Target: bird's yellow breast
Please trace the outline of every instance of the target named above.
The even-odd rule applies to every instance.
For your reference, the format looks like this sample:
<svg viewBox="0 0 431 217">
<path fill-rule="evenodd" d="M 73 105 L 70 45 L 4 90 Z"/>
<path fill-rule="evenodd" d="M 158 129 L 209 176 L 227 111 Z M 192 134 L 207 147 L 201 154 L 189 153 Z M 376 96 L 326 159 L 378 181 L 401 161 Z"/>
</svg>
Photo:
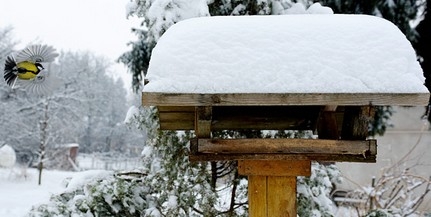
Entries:
<svg viewBox="0 0 431 217">
<path fill-rule="evenodd" d="M 17 76 L 21 79 L 27 80 L 35 78 L 37 74 L 39 71 L 38 67 L 33 63 L 31 62 L 25 61 L 23 62 L 17 63 L 17 67 L 19 70 L 20 71 L 26 71 L 23 73 L 18 72 Z M 26 70 L 23 70 L 24 69 Z"/>
</svg>

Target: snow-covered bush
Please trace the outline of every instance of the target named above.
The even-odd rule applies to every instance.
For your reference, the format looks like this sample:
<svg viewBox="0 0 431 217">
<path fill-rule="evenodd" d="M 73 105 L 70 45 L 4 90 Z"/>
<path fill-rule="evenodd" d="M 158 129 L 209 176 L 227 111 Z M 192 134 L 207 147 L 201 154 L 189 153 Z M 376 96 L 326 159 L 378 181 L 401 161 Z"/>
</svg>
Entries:
<svg viewBox="0 0 431 217">
<path fill-rule="evenodd" d="M 333 208 L 334 206 L 333 202 L 330 198 L 330 194 L 335 184 L 340 183 L 341 181 L 341 174 L 338 168 L 334 164 L 330 164 L 326 166 L 318 163 L 313 161 L 312 166 L 312 171 L 310 177 L 297 177 L 297 202 L 298 206 L 297 211 L 299 216 L 327 217 L 334 216 Z"/>
<path fill-rule="evenodd" d="M 120 175 L 115 175 L 111 172 L 105 172 L 92 178 L 81 179 L 78 183 L 73 183 L 74 179 L 70 180 L 69 185 L 65 192 L 51 197 L 49 203 L 39 205 L 32 208 L 28 215 L 29 217 L 54 216 L 84 216 L 88 217 L 105 216 L 144 216 L 144 211 L 151 207 L 153 202 L 146 197 L 150 192 L 152 188 L 142 185 L 142 178 L 138 177 L 131 178 Z"/>
</svg>

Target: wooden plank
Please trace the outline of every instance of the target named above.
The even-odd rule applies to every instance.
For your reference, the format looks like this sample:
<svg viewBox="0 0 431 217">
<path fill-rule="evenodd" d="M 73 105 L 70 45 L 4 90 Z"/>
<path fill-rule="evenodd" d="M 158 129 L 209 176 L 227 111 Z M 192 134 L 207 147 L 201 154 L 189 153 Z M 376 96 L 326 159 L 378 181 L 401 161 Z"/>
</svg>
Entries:
<svg viewBox="0 0 431 217">
<path fill-rule="evenodd" d="M 256 106 L 293 105 L 340 105 L 362 106 L 371 104 L 376 106 L 385 105 L 414 106 L 425 106 L 428 104 L 430 93 L 231 93 L 209 94 L 187 93 L 171 93 L 149 92 L 143 92 L 142 97 L 142 104 L 146 106 Z"/>
<path fill-rule="evenodd" d="M 269 217 L 297 217 L 296 196 L 296 176 L 287 177 L 267 176 L 267 210 L 268 208 L 267 215 Z"/>
<path fill-rule="evenodd" d="M 163 121 L 165 122 L 160 122 L 160 129 L 163 130 L 194 130 L 194 120 L 190 121 L 177 121 L 171 122 Z"/>
<path fill-rule="evenodd" d="M 271 176 L 311 176 L 311 161 L 305 160 L 292 161 L 272 160 L 238 160 L 238 173 L 241 175 L 245 175 L 250 176 L 248 175 Z"/>
<path fill-rule="evenodd" d="M 249 216 L 251 217 L 262 217 L 267 216 L 267 177 L 263 176 L 255 176 L 251 175 L 253 176 L 248 176 L 248 194 Z"/>
<path fill-rule="evenodd" d="M 292 143 L 282 141 L 293 140 L 297 139 L 257 139 L 256 141 L 264 141 L 265 142 L 256 145 L 255 141 L 248 141 L 250 139 L 236 139 L 230 140 L 226 144 L 224 140 L 220 143 L 216 142 L 216 144 L 221 144 L 220 148 L 215 145 L 209 146 L 213 140 L 209 139 L 200 141 L 204 141 L 206 153 L 202 153 L 201 144 L 203 143 L 198 143 L 198 139 L 191 139 L 191 146 L 196 148 L 197 150 L 189 155 L 189 161 L 218 161 L 241 160 L 307 160 L 345 162 L 367 162 L 372 163 L 376 162 L 377 148 L 376 140 L 359 141 L 315 140 L 306 140 Z M 280 149 L 277 145 L 273 146 L 270 142 L 271 140 L 276 141 L 284 148 Z M 228 146 L 235 146 L 239 146 L 233 148 Z M 322 145 L 327 148 L 319 147 Z M 255 144 L 253 145 L 246 145 L 248 144 Z M 311 148 L 307 146 L 316 147 Z"/>
<path fill-rule="evenodd" d="M 195 107 L 179 106 L 161 106 L 157 107 L 159 115 L 160 125 L 160 130 L 194 130 L 195 116 Z"/>
<path fill-rule="evenodd" d="M 319 154 L 205 154 L 199 153 L 193 154 L 192 152 L 189 156 L 189 160 L 193 162 L 210 161 L 223 161 L 246 160 L 307 160 L 323 162 L 349 162 L 372 163 L 376 163 L 376 156 L 367 154 L 365 155 L 348 155 L 332 154 L 334 155 L 326 154 L 325 155 Z"/>
<path fill-rule="evenodd" d="M 314 129 L 315 121 L 310 119 L 290 118 L 261 118 L 251 117 L 247 118 L 241 117 L 234 117 L 230 119 L 216 120 L 211 121 L 211 128 L 213 131 L 228 130 L 239 130 L 243 129 L 258 130 L 310 130 Z M 195 130 L 194 122 L 195 124 L 194 118 L 195 114 L 187 113 L 159 113 L 160 127 L 161 130 Z"/>
<path fill-rule="evenodd" d="M 284 153 L 289 154 L 308 154 L 306 153 L 315 154 L 334 154 L 353 155 L 362 154 L 365 152 L 370 150 L 370 146 L 376 146 L 376 140 L 352 141 L 343 140 L 305 139 L 198 139 L 198 153 L 205 153 L 230 154 L 280 154 Z"/>
<path fill-rule="evenodd" d="M 193 121 L 195 117 L 195 113 L 183 112 L 159 112 L 159 118 L 160 122 L 176 122 L 189 121 Z"/>
<path fill-rule="evenodd" d="M 195 111 L 195 106 L 158 106 L 157 108 L 159 112 L 182 112 L 186 113 L 186 112 L 190 113 L 194 113 Z"/>
<path fill-rule="evenodd" d="M 219 107 L 212 107 L 211 129 L 214 131 L 221 130 L 236 130 L 243 129 L 266 130 L 313 130 L 321 107 L 319 106 L 221 106 Z M 172 106 L 163 106 L 159 108 L 160 130 L 195 130 L 195 110 L 190 111 L 190 107 Z"/>
</svg>

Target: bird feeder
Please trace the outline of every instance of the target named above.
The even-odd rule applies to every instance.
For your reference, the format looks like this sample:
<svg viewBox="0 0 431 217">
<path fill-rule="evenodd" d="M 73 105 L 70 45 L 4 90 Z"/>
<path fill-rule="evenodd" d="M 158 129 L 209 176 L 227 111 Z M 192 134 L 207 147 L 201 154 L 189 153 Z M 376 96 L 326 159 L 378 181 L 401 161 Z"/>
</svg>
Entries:
<svg viewBox="0 0 431 217">
<path fill-rule="evenodd" d="M 196 137 L 191 142 L 190 161 L 214 161 L 237 160 L 239 174 L 248 176 L 249 216 L 296 216 L 296 176 L 309 176 L 311 172 L 311 161 L 375 162 L 377 154 L 377 141 L 368 138 L 368 125 L 373 119 L 376 106 L 396 105 L 407 106 L 423 106 L 428 104 L 429 93 L 423 84 L 424 79 L 411 44 L 394 24 L 380 18 L 363 15 L 287 15 L 279 16 L 211 17 L 189 19 L 175 24 L 161 37 L 153 51 L 148 71 L 147 82 L 143 90 L 142 101 L 143 106 L 157 106 L 161 130 L 195 130 Z M 317 133 L 317 139 L 294 139 L 290 138 L 276 139 L 221 139 L 212 137 L 212 132 L 224 130 L 310 130 Z"/>
</svg>

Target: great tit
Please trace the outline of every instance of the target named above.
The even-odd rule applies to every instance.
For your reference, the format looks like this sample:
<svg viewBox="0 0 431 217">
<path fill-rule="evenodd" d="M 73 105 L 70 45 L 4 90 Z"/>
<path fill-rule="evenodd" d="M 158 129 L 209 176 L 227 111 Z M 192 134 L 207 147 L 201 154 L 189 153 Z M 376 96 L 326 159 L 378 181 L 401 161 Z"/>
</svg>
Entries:
<svg viewBox="0 0 431 217">
<path fill-rule="evenodd" d="M 7 84 L 13 88 L 23 88 L 32 93 L 41 94 L 46 94 L 50 92 L 58 85 L 59 79 L 52 75 L 47 71 L 45 69 L 43 64 L 48 64 L 54 61 L 58 55 L 53 47 L 45 45 L 32 45 L 14 54 L 12 54 L 6 57 L 4 72 L 4 78 Z"/>
</svg>

